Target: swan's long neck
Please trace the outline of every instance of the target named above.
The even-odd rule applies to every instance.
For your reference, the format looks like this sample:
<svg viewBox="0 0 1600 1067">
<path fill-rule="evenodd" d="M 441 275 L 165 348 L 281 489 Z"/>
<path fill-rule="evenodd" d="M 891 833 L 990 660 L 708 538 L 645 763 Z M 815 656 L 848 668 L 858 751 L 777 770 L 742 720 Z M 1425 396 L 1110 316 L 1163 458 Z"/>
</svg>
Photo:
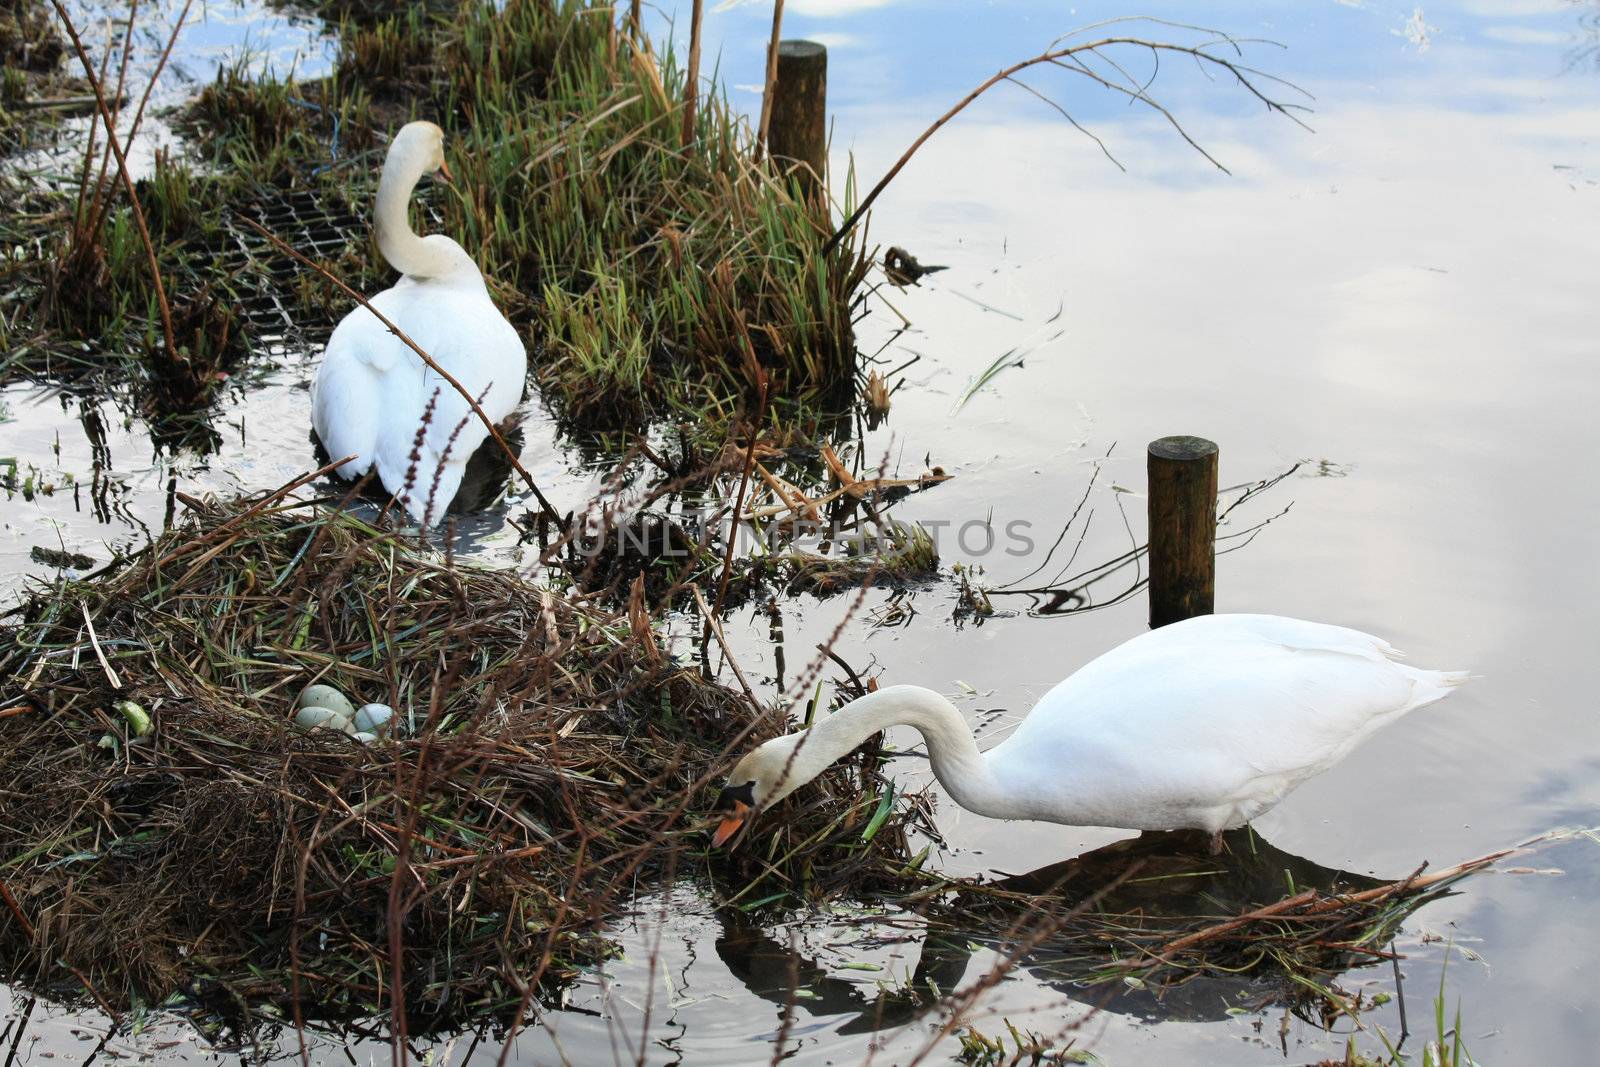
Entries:
<svg viewBox="0 0 1600 1067">
<path fill-rule="evenodd" d="M 380 253 L 391 266 L 405 275 L 416 278 L 431 278 L 449 273 L 457 266 L 456 259 L 445 250 L 432 246 L 412 230 L 409 219 L 409 204 L 413 190 L 428 168 L 427 162 L 414 153 L 391 151 L 384 164 L 376 197 L 374 217 L 374 232 Z"/>
<path fill-rule="evenodd" d="M 900 725 L 915 727 L 926 741 L 935 777 L 958 804 L 976 813 L 997 818 L 1025 818 L 1019 799 L 995 774 L 977 746 L 968 725 L 954 705 L 934 691 L 915 686 L 903 685 L 888 687 L 853 701 L 806 731 L 796 734 L 790 775 L 797 784 L 807 781 L 876 733 Z"/>
</svg>

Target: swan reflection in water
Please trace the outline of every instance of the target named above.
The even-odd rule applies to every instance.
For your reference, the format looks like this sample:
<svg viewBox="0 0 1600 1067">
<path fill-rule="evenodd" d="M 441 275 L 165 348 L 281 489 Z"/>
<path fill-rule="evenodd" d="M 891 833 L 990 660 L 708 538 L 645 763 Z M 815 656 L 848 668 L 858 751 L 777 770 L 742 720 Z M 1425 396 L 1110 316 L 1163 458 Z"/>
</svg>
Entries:
<svg viewBox="0 0 1600 1067">
<path fill-rule="evenodd" d="M 724 964 L 752 993 L 779 1006 L 779 1017 L 788 1003 L 817 1022 L 790 1027 L 797 1034 L 843 1015 L 855 1016 L 831 1029 L 840 1035 L 873 1032 L 903 1025 L 930 1011 L 966 980 L 974 951 L 1008 952 L 1007 931 L 1025 935 L 1030 922 L 1092 900 L 1096 916 L 1116 915 L 1171 931 L 1173 937 L 1311 889 L 1323 895 L 1374 889 L 1387 881 L 1325 867 L 1275 848 L 1248 828 L 1226 832 L 1223 854 L 1209 855 L 1209 835 L 1198 831 L 1146 833 L 1025 874 L 1009 876 L 958 893 L 942 919 L 931 923 L 926 935 L 907 933 L 907 942 L 921 936 L 921 950 L 910 982 L 888 990 L 837 976 L 826 965 L 800 955 L 731 908 L 719 913 L 724 927 L 715 947 Z M 1016 971 L 1086 1006 L 1147 1020 L 1214 1021 L 1292 999 L 1293 982 L 1265 955 L 1234 970 L 1187 973 L 1169 982 L 1093 981 L 1132 949 L 1108 939 L 1098 951 L 1084 951 L 1084 938 L 1047 939 L 1020 959 Z M 1352 951 L 1330 950 L 1319 956 L 1318 965 L 1337 973 L 1372 962 L 1380 957 Z M 1022 898 L 1048 899 L 1051 909 L 1031 915 Z M 953 915 L 961 915 L 962 927 L 948 925 Z"/>
</svg>

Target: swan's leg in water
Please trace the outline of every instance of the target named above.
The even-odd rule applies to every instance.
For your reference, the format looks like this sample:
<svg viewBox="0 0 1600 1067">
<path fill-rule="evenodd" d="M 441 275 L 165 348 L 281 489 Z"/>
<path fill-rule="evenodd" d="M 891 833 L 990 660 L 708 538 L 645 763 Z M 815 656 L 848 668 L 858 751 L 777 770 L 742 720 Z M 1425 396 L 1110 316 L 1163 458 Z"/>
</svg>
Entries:
<svg viewBox="0 0 1600 1067">
<path fill-rule="evenodd" d="M 1223 848 L 1223 830 L 1218 830 L 1211 833 L 1209 844 L 1210 854 L 1214 856 L 1220 854 Z"/>
</svg>

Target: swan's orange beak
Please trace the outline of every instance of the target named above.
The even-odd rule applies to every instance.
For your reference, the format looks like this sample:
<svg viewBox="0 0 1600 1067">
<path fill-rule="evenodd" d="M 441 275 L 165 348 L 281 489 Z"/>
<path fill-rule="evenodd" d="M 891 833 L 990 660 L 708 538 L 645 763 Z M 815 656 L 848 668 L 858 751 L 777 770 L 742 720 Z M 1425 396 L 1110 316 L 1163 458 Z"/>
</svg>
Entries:
<svg viewBox="0 0 1600 1067">
<path fill-rule="evenodd" d="M 735 800 L 732 814 L 723 818 L 713 836 L 712 841 L 713 847 L 720 848 L 738 832 L 748 818 L 751 810 L 750 805 Z"/>
<path fill-rule="evenodd" d="M 447 184 L 454 185 L 454 181 L 453 176 L 446 162 L 441 160 L 438 173 Z"/>
</svg>

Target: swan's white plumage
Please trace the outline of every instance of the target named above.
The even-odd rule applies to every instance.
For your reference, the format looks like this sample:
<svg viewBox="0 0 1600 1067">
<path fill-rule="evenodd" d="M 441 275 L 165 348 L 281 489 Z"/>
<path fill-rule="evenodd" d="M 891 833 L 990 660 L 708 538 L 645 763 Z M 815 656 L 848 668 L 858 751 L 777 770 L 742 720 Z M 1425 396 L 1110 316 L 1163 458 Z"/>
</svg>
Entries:
<svg viewBox="0 0 1600 1067">
<path fill-rule="evenodd" d="M 469 458 L 489 434 L 464 397 L 364 307 L 357 307 L 340 322 L 327 344 L 312 390 L 313 426 L 329 458 L 358 457 L 337 471 L 348 480 L 374 469 L 387 490 L 398 497 L 414 519 L 421 521 L 429 513 L 441 518 L 459 488 Z M 521 400 L 527 369 L 526 352 L 515 330 L 495 306 L 476 266 L 457 243 L 442 235 L 417 238 L 405 221 L 405 204 L 420 175 L 440 166 L 442 135 L 431 123 L 411 123 L 400 131 L 391 147 L 378 195 L 378 237 L 386 258 L 405 274 L 395 286 L 372 297 L 370 303 L 472 393 L 493 423 L 507 419 Z M 434 403 L 409 492 L 406 483 L 417 432 L 431 397 Z"/>
<path fill-rule="evenodd" d="M 1267 615 L 1202 616 L 1139 635 L 1091 662 L 1049 691 L 1010 736 L 987 755 L 996 778 L 1034 796 L 1035 818 L 1051 819 L 1051 812 L 1071 814 L 1070 823 L 1149 829 L 1201 828 L 1212 831 L 1240 826 L 1270 808 L 1299 783 L 1339 762 L 1366 738 L 1404 713 L 1444 697 L 1466 674 L 1420 670 L 1395 662 L 1396 650 L 1379 638 L 1347 628 Z"/>
<path fill-rule="evenodd" d="M 759 811 L 809 779 L 876 731 L 907 724 L 924 734 L 936 777 L 959 804 L 991 817 L 1150 830 L 1197 828 L 1214 832 L 1242 825 L 1273 806 L 1299 783 L 1337 763 L 1368 736 L 1407 712 L 1440 699 L 1468 677 L 1465 673 L 1420 670 L 1395 662 L 1398 653 L 1381 639 L 1351 629 L 1268 615 L 1201 616 L 1140 635 L 1092 661 L 1048 692 L 1005 742 L 981 755 L 957 709 L 940 695 L 914 686 L 893 686 L 858 699 L 810 729 L 768 742 L 744 758 L 728 778 L 729 794 Z"/>
</svg>

